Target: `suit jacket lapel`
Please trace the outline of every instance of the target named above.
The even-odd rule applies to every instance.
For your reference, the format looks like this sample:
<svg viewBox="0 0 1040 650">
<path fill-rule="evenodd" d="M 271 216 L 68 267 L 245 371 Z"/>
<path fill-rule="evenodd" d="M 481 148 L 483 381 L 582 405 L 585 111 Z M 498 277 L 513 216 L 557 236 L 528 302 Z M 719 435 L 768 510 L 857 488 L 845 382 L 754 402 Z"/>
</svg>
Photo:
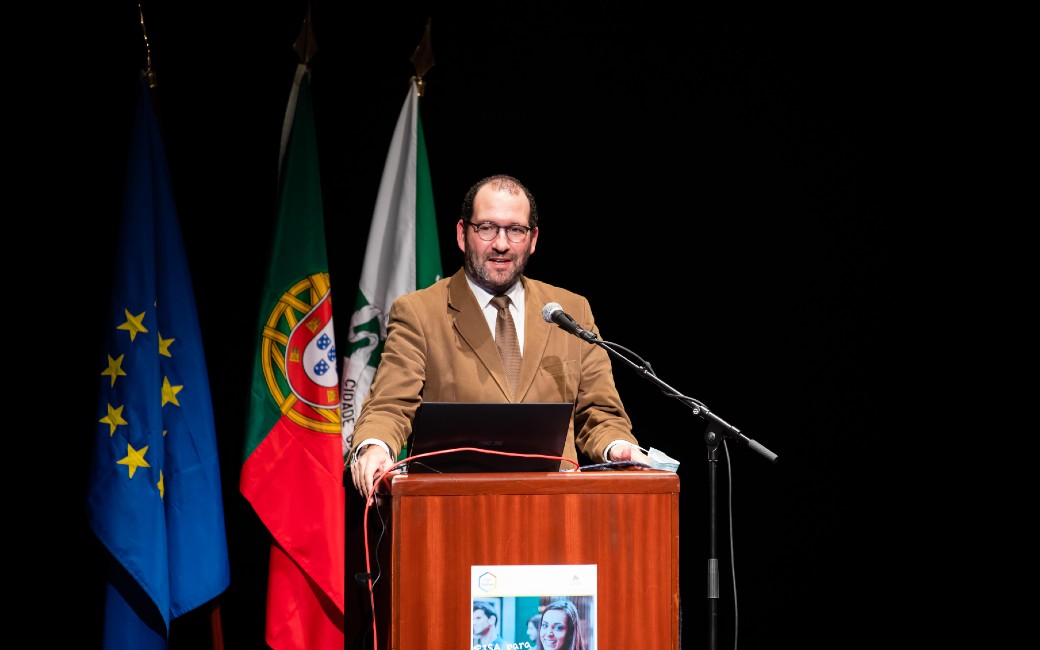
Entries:
<svg viewBox="0 0 1040 650">
<path fill-rule="evenodd" d="M 525 291 L 525 309 L 524 342 L 520 377 L 518 383 L 518 401 L 521 401 L 535 379 L 548 343 L 550 328 L 545 326 L 544 320 L 541 314 L 542 306 L 548 301 L 525 277 L 521 276 Z"/>
<path fill-rule="evenodd" d="M 512 393 L 505 375 L 504 366 L 483 313 L 468 285 L 464 269 L 460 269 L 451 278 L 449 288 L 449 309 L 455 312 L 454 326 L 459 335 L 474 351 L 480 361 L 494 378 L 507 401 L 511 399 Z M 523 367 L 521 373 L 521 385 L 523 382 Z"/>
</svg>

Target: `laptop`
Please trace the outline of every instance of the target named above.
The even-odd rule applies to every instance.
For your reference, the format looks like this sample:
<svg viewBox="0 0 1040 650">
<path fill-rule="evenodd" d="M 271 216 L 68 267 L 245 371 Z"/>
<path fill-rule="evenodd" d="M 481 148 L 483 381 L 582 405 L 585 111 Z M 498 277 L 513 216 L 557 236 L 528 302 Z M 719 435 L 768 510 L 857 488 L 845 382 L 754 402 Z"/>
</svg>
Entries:
<svg viewBox="0 0 1040 650">
<path fill-rule="evenodd" d="M 515 403 L 423 402 L 417 409 L 410 439 L 408 473 L 526 472 L 560 472 L 564 446 L 573 410 L 573 403 Z M 509 456 L 495 453 L 486 453 L 482 450 L 548 456 L 550 458 Z M 443 452 L 436 455 L 416 458 L 427 452 Z M 474 448 L 482 451 L 452 451 L 460 448 Z"/>
</svg>

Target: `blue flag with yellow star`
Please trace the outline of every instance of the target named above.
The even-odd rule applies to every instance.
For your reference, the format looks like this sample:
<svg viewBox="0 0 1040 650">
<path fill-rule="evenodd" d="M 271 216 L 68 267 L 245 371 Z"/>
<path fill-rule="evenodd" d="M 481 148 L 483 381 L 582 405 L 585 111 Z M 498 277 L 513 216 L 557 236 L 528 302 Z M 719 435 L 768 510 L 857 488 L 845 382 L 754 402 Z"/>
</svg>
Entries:
<svg viewBox="0 0 1040 650">
<path fill-rule="evenodd" d="M 174 202 L 164 149 L 147 82 L 142 74 L 139 102 L 133 127 L 104 354 L 99 369 L 100 392 L 93 435 L 95 440 L 87 504 L 88 523 L 110 554 L 111 569 L 105 591 L 104 648 L 166 648 L 171 620 L 221 595 L 230 580 L 217 445 L 209 383 L 193 290 Z"/>
</svg>

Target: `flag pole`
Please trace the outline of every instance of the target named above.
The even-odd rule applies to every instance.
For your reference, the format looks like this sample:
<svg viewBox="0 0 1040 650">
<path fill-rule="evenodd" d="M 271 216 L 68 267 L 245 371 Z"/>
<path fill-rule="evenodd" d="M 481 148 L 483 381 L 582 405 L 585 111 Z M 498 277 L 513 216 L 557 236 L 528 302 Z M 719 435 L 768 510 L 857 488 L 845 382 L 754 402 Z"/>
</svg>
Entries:
<svg viewBox="0 0 1040 650">
<path fill-rule="evenodd" d="M 435 63 L 432 50 L 431 29 L 432 18 L 428 17 L 423 36 L 410 59 L 414 66 L 416 71 L 415 79 L 419 98 L 424 95 L 425 87 L 424 76 Z"/>
<path fill-rule="evenodd" d="M 213 650 L 224 650 L 224 643 L 220 599 L 219 596 L 211 602 L 210 620 L 212 644 Z"/>
<path fill-rule="evenodd" d="M 293 49 L 298 55 L 302 64 L 308 65 L 313 57 L 318 51 L 316 40 L 313 32 L 311 20 L 311 5 L 308 1 L 305 17 L 300 31 L 296 40 L 293 45 Z"/>
<path fill-rule="evenodd" d="M 143 14 L 143 10 L 139 2 L 138 4 L 139 16 L 145 48 L 146 65 L 144 73 L 148 82 L 148 88 L 154 91 L 157 86 L 157 80 L 156 75 L 152 67 L 150 47 L 148 40 Z"/>
</svg>

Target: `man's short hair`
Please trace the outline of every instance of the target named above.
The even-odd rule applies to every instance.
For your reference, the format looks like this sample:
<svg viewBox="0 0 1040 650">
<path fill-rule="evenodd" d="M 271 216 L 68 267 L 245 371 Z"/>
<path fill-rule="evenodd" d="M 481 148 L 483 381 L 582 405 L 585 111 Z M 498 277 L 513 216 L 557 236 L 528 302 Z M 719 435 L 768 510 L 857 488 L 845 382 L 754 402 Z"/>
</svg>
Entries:
<svg viewBox="0 0 1040 650">
<path fill-rule="evenodd" d="M 494 617 L 497 623 L 499 617 L 495 607 L 492 603 L 485 601 L 474 601 L 473 606 L 473 611 L 482 610 L 488 618 Z"/>
</svg>

